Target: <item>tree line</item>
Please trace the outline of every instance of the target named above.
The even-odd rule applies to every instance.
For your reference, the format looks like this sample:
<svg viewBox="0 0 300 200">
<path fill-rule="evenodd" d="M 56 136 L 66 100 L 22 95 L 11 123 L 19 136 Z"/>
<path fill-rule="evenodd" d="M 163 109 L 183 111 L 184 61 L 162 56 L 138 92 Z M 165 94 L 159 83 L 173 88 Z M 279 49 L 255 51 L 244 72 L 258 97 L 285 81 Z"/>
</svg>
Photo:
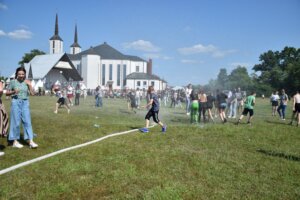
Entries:
<svg viewBox="0 0 300 200">
<path fill-rule="evenodd" d="M 256 91 L 258 95 L 263 95 L 268 96 L 274 91 L 278 91 L 285 88 L 286 93 L 291 96 L 298 90 L 300 89 L 300 49 L 292 47 L 286 47 L 281 51 L 272 51 L 270 50 L 260 55 L 259 59 L 260 63 L 254 65 L 253 67 L 254 73 L 249 75 L 246 67 L 242 66 L 238 66 L 228 74 L 226 68 L 221 68 L 218 75 L 216 79 L 211 79 L 207 85 L 203 86 L 205 90 L 215 91 L 215 89 L 226 90 L 231 90 L 239 87 L 243 90 L 247 91 L 248 94 L 251 91 Z"/>
</svg>

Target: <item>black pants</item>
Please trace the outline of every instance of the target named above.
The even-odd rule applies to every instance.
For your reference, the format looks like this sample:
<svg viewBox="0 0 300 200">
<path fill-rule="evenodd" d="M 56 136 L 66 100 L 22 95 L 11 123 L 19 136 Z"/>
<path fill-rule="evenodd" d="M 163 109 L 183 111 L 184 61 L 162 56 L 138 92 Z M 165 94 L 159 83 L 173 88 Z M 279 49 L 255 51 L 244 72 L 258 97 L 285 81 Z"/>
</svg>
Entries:
<svg viewBox="0 0 300 200">
<path fill-rule="evenodd" d="M 154 122 L 159 123 L 160 121 L 158 117 L 158 115 L 159 111 L 155 111 L 152 109 L 150 109 L 147 114 L 146 113 L 145 119 L 150 120 L 151 117 L 153 117 Z"/>
</svg>

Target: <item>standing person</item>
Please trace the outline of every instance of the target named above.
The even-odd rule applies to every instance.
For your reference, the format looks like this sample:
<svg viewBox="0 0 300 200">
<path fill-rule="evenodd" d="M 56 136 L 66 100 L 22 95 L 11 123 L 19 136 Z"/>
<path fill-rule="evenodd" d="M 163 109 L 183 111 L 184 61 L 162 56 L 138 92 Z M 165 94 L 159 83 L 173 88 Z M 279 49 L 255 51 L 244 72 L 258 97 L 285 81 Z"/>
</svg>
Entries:
<svg viewBox="0 0 300 200">
<path fill-rule="evenodd" d="M 8 131 L 8 124 L 9 126 L 8 119 L 8 115 L 5 108 L 4 104 L 2 102 L 1 98 L 3 93 L 4 85 L 5 85 L 3 80 L 1 80 L 0 85 L 0 137 L 3 136 L 3 137 L 7 137 Z"/>
<path fill-rule="evenodd" d="M 141 96 L 141 92 L 139 88 L 138 87 L 135 93 L 136 108 L 139 109 L 140 105 Z"/>
<path fill-rule="evenodd" d="M 149 94 L 150 98 L 150 99 L 149 103 L 145 106 L 146 108 L 150 106 L 151 106 L 150 110 L 148 112 L 145 117 L 146 122 L 146 126 L 145 127 L 140 129 L 140 131 L 145 133 L 149 132 L 149 126 L 150 118 L 152 117 L 155 123 L 159 124 L 162 128 L 162 131 L 163 133 L 166 132 L 167 126 L 162 123 L 159 119 L 158 117 L 159 109 L 160 106 L 158 100 L 157 96 L 154 91 L 154 87 L 153 86 L 149 86 L 147 93 Z"/>
<path fill-rule="evenodd" d="M 243 107 L 243 101 L 244 103 L 243 98 L 243 96 L 240 88 L 239 86 L 236 92 L 237 104 L 237 108 L 236 108 L 238 116 L 242 111 Z"/>
<path fill-rule="evenodd" d="M 171 103 L 170 108 L 174 107 L 173 106 L 173 104 L 175 109 L 176 104 L 177 94 L 176 90 L 173 90 L 172 93 L 171 99 Z"/>
<path fill-rule="evenodd" d="M 293 112 L 290 124 L 291 126 L 295 117 L 296 114 L 297 116 L 297 122 L 298 120 L 297 125 L 299 128 L 300 124 L 300 94 L 299 89 L 293 97 Z"/>
<path fill-rule="evenodd" d="M 73 96 L 74 98 L 73 91 L 73 87 L 70 85 L 68 85 L 67 90 L 67 96 L 69 104 L 69 108 L 71 106 L 73 106 Z"/>
<path fill-rule="evenodd" d="M 199 119 L 199 110 L 198 95 L 198 91 L 195 89 L 193 89 L 190 96 L 191 102 L 191 123 L 193 123 L 197 124 Z"/>
<path fill-rule="evenodd" d="M 58 109 L 60 106 L 64 106 L 67 110 L 68 114 L 70 113 L 70 108 L 67 102 L 66 101 L 65 93 L 64 90 L 58 90 L 56 93 L 56 97 L 57 95 L 58 99 L 55 105 L 55 109 L 54 113 L 56 114 L 58 113 Z"/>
<path fill-rule="evenodd" d="M 95 107 L 100 107 L 100 86 L 97 86 L 95 90 Z"/>
<path fill-rule="evenodd" d="M 4 81 L 2 80 L 1 79 L 0 86 L 0 136 L 6 137 L 7 136 L 8 124 L 8 116 L 6 111 L 5 108 L 4 104 L 2 104 L 2 100 L 1 99 L 3 92 L 4 85 Z M 2 156 L 6 153 L 0 151 L 0 156 Z"/>
<path fill-rule="evenodd" d="M 213 105 L 216 100 L 214 96 L 213 97 L 212 92 L 208 92 L 206 106 L 206 108 L 208 112 L 208 118 L 212 120 L 213 123 L 214 121 L 212 111 Z"/>
<path fill-rule="evenodd" d="M 245 101 L 243 113 L 242 114 L 238 120 L 236 124 L 238 125 L 245 115 L 246 117 L 249 112 L 249 116 L 248 119 L 247 124 L 251 125 L 251 119 L 253 118 L 254 112 L 255 100 L 256 92 L 252 92 L 246 99 Z"/>
<path fill-rule="evenodd" d="M 200 90 L 199 95 L 198 93 L 199 105 L 199 124 L 201 121 L 201 115 L 203 115 L 203 122 L 207 121 L 206 120 L 206 107 L 207 97 L 203 90 Z"/>
<path fill-rule="evenodd" d="M 229 118 L 234 118 L 234 119 L 236 118 L 237 102 L 237 97 L 236 95 L 237 91 L 235 88 L 232 93 L 232 95 L 230 99 L 230 111 L 228 119 Z"/>
<path fill-rule="evenodd" d="M 287 106 L 288 98 L 287 94 L 286 94 L 284 89 L 281 90 L 280 100 L 280 104 L 278 108 L 277 109 L 278 114 L 279 112 L 279 117 L 283 120 L 285 120 L 285 111 Z"/>
<path fill-rule="evenodd" d="M 75 105 L 77 105 L 78 107 L 79 103 L 81 92 L 80 84 L 79 83 L 76 85 L 75 92 Z"/>
<path fill-rule="evenodd" d="M 189 115 L 190 115 L 191 109 L 191 96 L 190 98 L 192 90 L 192 85 L 190 84 L 189 83 L 185 90 L 186 104 L 186 114 Z"/>
<path fill-rule="evenodd" d="M 24 140 L 27 140 L 30 148 L 37 148 L 38 146 L 33 140 L 33 133 L 32 128 L 30 111 L 29 104 L 29 93 L 34 96 L 34 92 L 30 81 L 25 79 L 26 77 L 26 71 L 24 67 L 20 67 L 16 69 L 15 78 L 10 83 L 9 91 L 5 94 L 12 97 L 11 105 L 10 122 L 9 141 L 13 141 L 13 148 L 21 148 L 24 146 L 17 141 L 20 139 L 20 122 L 22 121 L 24 132 Z"/>
<path fill-rule="evenodd" d="M 227 122 L 225 111 L 227 104 L 227 103 L 226 99 L 228 98 L 227 95 L 222 92 L 220 92 L 217 88 L 217 97 L 216 97 L 218 104 L 219 115 L 221 119 L 222 122 L 225 123 Z"/>
<path fill-rule="evenodd" d="M 272 107 L 272 116 L 276 116 L 276 112 L 278 107 L 278 101 L 280 98 L 278 94 L 278 91 L 274 91 L 271 96 L 270 99 L 270 100 Z"/>
</svg>

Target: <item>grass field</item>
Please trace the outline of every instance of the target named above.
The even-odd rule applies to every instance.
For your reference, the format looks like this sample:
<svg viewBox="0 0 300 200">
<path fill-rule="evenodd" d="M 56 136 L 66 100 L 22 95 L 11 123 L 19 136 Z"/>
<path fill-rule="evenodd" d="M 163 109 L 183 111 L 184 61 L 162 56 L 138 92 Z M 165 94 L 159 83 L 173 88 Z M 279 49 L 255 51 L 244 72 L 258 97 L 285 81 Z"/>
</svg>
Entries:
<svg viewBox="0 0 300 200">
<path fill-rule="evenodd" d="M 89 146 L 70 151 L 24 167 L 0 176 L 0 199 L 300 199 L 300 127 L 287 125 L 290 119 L 291 111 L 289 106 L 287 112 L 287 121 L 282 121 L 271 116 L 271 107 L 268 100 L 258 99 L 252 126 L 245 124 L 246 120 L 239 126 L 234 125 L 233 120 L 224 125 L 217 120 L 217 124 L 191 125 L 183 109 L 178 108 L 174 109 L 162 107 L 160 111 L 160 119 L 168 125 L 167 134 L 162 134 L 158 126 L 150 129 L 150 133 L 144 134 L 137 132 L 110 138 Z M 7 146 L 5 138 L 0 139 L 0 145 L 4 148 L 5 156 L 0 157 L 0 170 L 4 169 L 17 164 L 58 150 L 96 139 L 110 134 L 143 127 L 146 110 L 140 110 L 135 114 L 128 111 L 126 101 L 118 99 L 104 99 L 104 108 L 98 110 L 93 106 L 94 102 L 93 97 L 89 97 L 78 107 L 73 106 L 69 116 L 65 109 L 60 109 L 58 114 L 53 113 L 56 97 L 30 97 L 33 130 L 37 135 L 35 142 L 39 144 L 39 148 L 34 150 L 30 149 L 26 146 L 22 149 L 16 149 Z M 10 105 L 9 100 L 3 100 L 8 112 Z M 94 124 L 101 125 L 97 129 Z"/>
</svg>

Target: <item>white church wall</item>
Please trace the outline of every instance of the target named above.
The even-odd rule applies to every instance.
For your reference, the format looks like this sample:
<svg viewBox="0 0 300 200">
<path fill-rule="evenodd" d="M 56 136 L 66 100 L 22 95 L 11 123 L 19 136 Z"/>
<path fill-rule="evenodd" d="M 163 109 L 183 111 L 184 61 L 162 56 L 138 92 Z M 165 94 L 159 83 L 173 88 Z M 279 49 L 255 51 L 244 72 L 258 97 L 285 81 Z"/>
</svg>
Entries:
<svg viewBox="0 0 300 200">
<path fill-rule="evenodd" d="M 81 62 L 82 70 L 82 75 L 83 81 L 87 88 L 93 89 L 100 85 L 100 56 L 96 55 L 84 55 L 82 58 Z"/>
</svg>

